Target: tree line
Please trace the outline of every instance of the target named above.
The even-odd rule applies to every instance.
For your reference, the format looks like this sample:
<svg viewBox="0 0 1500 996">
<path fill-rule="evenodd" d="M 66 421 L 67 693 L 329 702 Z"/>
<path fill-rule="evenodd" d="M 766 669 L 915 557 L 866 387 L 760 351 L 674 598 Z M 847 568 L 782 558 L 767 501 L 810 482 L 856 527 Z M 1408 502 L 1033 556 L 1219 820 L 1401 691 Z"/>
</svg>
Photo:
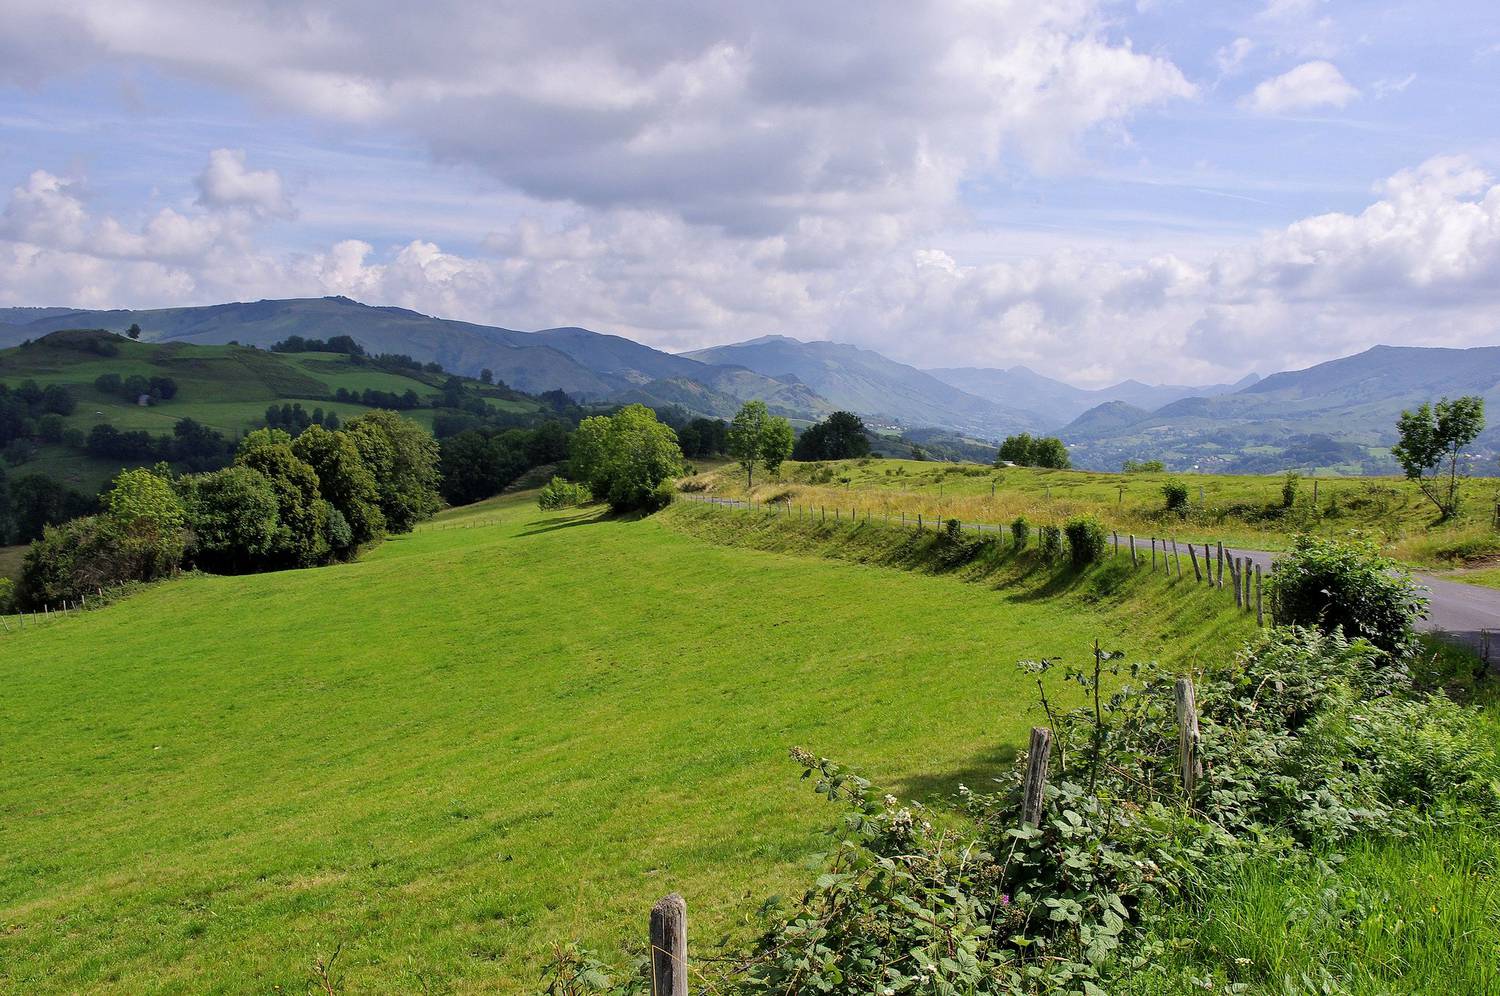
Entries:
<svg viewBox="0 0 1500 996">
<path fill-rule="evenodd" d="M 167 464 L 121 472 L 101 498 L 99 512 L 46 527 L 26 555 L 15 596 L 22 609 L 73 600 L 107 585 L 157 579 L 188 567 L 219 573 L 240 573 L 319 565 L 350 559 L 390 533 L 405 533 L 440 507 L 437 443 L 427 430 L 389 411 L 374 411 L 351 420 L 339 431 L 312 425 L 294 439 L 281 429 L 257 429 L 238 444 L 231 466 L 207 472 L 176 475 Z"/>
</svg>

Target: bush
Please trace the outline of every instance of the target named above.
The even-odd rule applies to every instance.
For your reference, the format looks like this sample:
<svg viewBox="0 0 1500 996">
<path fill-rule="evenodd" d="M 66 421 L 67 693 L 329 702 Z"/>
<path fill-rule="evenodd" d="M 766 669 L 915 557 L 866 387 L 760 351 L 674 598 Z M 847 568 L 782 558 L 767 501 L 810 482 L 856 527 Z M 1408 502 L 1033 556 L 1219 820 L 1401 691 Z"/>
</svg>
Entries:
<svg viewBox="0 0 1500 996">
<path fill-rule="evenodd" d="M 1046 525 L 1039 528 L 1039 546 L 1042 556 L 1049 561 L 1060 559 L 1062 551 L 1062 531 L 1057 525 Z"/>
<path fill-rule="evenodd" d="M 1023 516 L 1018 516 L 1010 525 L 1011 536 L 1015 546 L 1020 549 L 1024 549 L 1028 545 L 1031 529 L 1029 521 Z"/>
<path fill-rule="evenodd" d="M 1166 510 L 1181 515 L 1185 515 L 1188 509 L 1189 493 L 1187 486 L 1175 477 L 1165 482 L 1162 487 Z"/>
<path fill-rule="evenodd" d="M 1107 549 L 1105 529 L 1097 520 L 1090 517 L 1075 517 L 1066 523 L 1065 528 L 1071 560 L 1074 567 L 1081 568 L 1103 560 Z"/>
<path fill-rule="evenodd" d="M 1296 502 L 1299 486 L 1299 475 L 1294 471 L 1287 471 L 1284 477 L 1281 489 L 1282 507 L 1290 510 Z"/>
<path fill-rule="evenodd" d="M 955 518 L 950 518 L 946 520 L 944 528 L 946 536 L 949 540 L 959 540 L 961 531 L 961 523 L 959 519 Z"/>
<path fill-rule="evenodd" d="M 574 507 L 590 503 L 594 498 L 586 485 L 568 481 L 558 476 L 553 476 L 547 485 L 542 488 L 538 497 L 538 504 L 541 509 L 550 510 Z"/>
<path fill-rule="evenodd" d="M 33 543 L 25 558 L 15 598 L 22 607 L 34 609 L 76 600 L 81 596 L 94 593 L 100 588 L 130 581 L 151 581 L 176 573 L 184 554 L 183 531 L 159 529 L 150 519 L 142 518 L 126 523 L 106 515 L 75 519 L 60 526 L 47 526 L 41 538 Z"/>
<path fill-rule="evenodd" d="M 0 615 L 10 614 L 15 611 L 15 594 L 16 584 L 11 578 L 0 577 Z"/>
<path fill-rule="evenodd" d="M 209 473 L 184 477 L 179 482 L 187 512 L 190 534 L 190 549 L 194 562 L 203 569 L 223 573 L 241 573 L 268 568 L 277 538 L 279 505 L 276 489 L 265 475 L 249 467 L 236 466 Z"/>
<path fill-rule="evenodd" d="M 1340 630 L 1350 638 L 1360 637 L 1385 650 L 1405 649 L 1413 638 L 1415 621 L 1425 615 L 1425 601 L 1411 577 L 1392 560 L 1380 555 L 1371 543 L 1337 541 L 1300 534 L 1296 539 L 1291 553 L 1277 561 L 1270 576 L 1269 588 L 1277 622 L 1318 628 L 1325 632 Z"/>
</svg>

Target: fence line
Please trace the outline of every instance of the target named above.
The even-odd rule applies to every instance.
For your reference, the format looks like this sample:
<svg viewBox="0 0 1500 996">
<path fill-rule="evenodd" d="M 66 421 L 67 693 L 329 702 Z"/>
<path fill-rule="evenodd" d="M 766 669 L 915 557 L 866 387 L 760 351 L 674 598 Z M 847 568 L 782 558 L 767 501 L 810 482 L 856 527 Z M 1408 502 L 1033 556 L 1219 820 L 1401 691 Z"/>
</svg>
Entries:
<svg viewBox="0 0 1500 996">
<path fill-rule="evenodd" d="M 1222 542 L 1202 544 L 1202 568 L 1194 544 L 1189 540 L 1186 544 L 1196 585 L 1206 581 L 1210 588 L 1224 589 L 1226 567 L 1233 589 L 1232 596 L 1237 610 L 1255 614 L 1258 626 L 1266 625 L 1262 570 L 1248 554 L 1238 557 Z M 732 510 L 766 513 L 773 517 L 806 518 L 815 515 L 820 523 L 860 523 L 858 509 L 834 507 L 832 517 L 825 505 L 801 505 L 788 501 L 768 503 L 687 493 L 677 495 L 680 499 Z M 1114 530 L 1111 535 L 1114 558 L 1128 557 L 1135 570 L 1148 566 L 1152 573 L 1160 572 L 1172 579 L 1174 558 L 1177 580 L 1185 580 L 1177 537 L 1140 537 L 1143 546 L 1138 547 L 1136 535 L 1126 533 L 1122 551 L 1121 534 Z M 915 513 L 914 524 L 903 510 L 899 522 L 899 528 L 935 532 L 952 528 L 986 537 L 995 537 L 1002 548 L 1006 547 L 1009 528 L 1002 524 L 972 523 Z M 1008 541 L 1024 550 L 1027 540 L 1016 535 Z M 897 527 L 887 510 L 883 525 Z M 1152 547 L 1149 562 L 1143 552 L 1147 539 Z M 863 522 L 875 521 L 867 507 Z"/>
</svg>

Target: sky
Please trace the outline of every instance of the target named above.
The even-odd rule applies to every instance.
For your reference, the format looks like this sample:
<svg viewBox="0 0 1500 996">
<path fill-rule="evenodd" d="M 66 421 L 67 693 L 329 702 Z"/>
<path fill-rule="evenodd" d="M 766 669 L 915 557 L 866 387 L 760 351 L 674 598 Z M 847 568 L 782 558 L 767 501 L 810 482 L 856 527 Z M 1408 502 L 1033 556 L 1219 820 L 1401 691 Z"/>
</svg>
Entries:
<svg viewBox="0 0 1500 996">
<path fill-rule="evenodd" d="M 1490 0 L 1444 2 L 995 0 L 708 3 L 557 0 L 547 3 L 248 0 L 0 0 L 0 306 L 159 307 L 329 294 L 521 330 L 580 324 L 673 351 L 773 334 L 856 343 L 921 367 L 1022 365 L 1088 387 L 1121 379 L 1204 384 L 1308 365 L 1378 344 L 1465 346 L 1500 343 L 1500 8 Z"/>
</svg>

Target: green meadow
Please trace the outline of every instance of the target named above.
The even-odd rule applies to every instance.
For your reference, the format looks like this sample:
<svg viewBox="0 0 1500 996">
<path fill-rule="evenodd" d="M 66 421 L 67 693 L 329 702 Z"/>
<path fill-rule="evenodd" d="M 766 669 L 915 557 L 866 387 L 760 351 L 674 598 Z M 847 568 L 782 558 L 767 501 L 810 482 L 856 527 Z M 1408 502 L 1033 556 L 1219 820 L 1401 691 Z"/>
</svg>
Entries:
<svg viewBox="0 0 1500 996">
<path fill-rule="evenodd" d="M 1015 562 L 986 581 L 751 548 L 688 507 L 645 520 L 607 518 L 596 510 L 543 514 L 526 494 L 450 512 L 351 565 L 246 577 L 191 576 L 155 586 L 110 606 L 0 637 L 0 991 L 303 991 L 314 959 L 331 957 L 346 991 L 483 991 L 527 987 L 553 943 L 577 937 L 610 953 L 641 946 L 648 904 L 674 888 L 690 898 L 696 944 L 749 933 L 751 913 L 773 892 L 801 889 L 834 811 L 801 784 L 785 752 L 795 744 L 849 762 L 901 796 L 932 798 L 1004 774 L 1039 711 L 1015 661 L 1046 654 L 1082 659 L 1092 638 L 1180 669 L 1229 651 L 1253 625 L 1213 593 L 1146 575 L 1059 587 Z M 877 541 L 847 526 L 850 549 Z"/>
</svg>

